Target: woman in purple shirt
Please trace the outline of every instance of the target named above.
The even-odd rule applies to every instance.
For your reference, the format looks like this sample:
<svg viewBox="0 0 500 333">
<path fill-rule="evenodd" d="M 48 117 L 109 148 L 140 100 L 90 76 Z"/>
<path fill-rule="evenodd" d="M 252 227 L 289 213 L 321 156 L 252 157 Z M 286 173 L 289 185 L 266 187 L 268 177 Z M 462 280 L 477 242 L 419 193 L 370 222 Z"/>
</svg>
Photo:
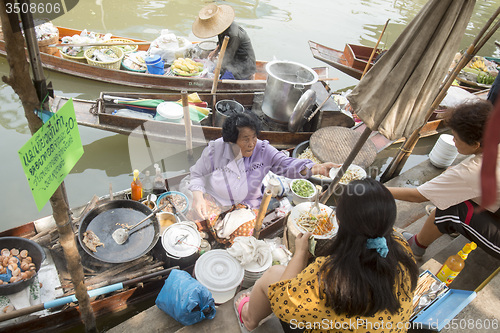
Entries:
<svg viewBox="0 0 500 333">
<path fill-rule="evenodd" d="M 307 178 L 314 174 L 328 175 L 331 168 L 339 165 L 330 162 L 321 164 L 315 164 L 310 160 L 291 158 L 270 145 L 268 141 L 256 139 L 259 133 L 258 124 L 250 115 L 242 113 L 230 116 L 224 123 L 222 129 L 222 138 L 210 142 L 195 165 L 191 169 L 190 184 L 188 188 L 192 191 L 193 197 L 192 211 L 197 214 L 199 218 L 211 220 L 216 218 L 211 211 L 215 203 L 223 212 L 244 206 L 253 209 L 258 209 L 262 198 L 261 188 L 262 180 L 269 171 L 290 178 Z"/>
</svg>

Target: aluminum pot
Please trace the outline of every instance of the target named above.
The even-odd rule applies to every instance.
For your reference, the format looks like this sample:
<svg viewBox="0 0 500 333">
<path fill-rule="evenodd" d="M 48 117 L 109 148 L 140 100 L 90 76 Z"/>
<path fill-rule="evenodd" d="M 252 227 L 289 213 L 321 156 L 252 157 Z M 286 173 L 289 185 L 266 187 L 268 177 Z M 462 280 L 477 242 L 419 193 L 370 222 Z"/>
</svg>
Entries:
<svg viewBox="0 0 500 333">
<path fill-rule="evenodd" d="M 161 244 L 164 252 L 162 256 L 163 261 L 168 261 L 169 266 L 174 266 L 176 265 L 184 268 L 194 264 L 199 256 L 199 251 L 201 243 L 201 236 L 197 228 L 195 223 L 187 221 L 183 221 L 171 225 L 164 230 L 161 239 Z"/>
<path fill-rule="evenodd" d="M 295 106 L 301 97 L 312 85 L 318 81 L 318 75 L 311 68 L 295 62 L 283 61 L 271 61 L 266 66 L 266 71 L 268 75 L 266 85 L 262 107 L 262 111 L 270 118 L 279 123 L 287 124 L 292 116 Z"/>
</svg>

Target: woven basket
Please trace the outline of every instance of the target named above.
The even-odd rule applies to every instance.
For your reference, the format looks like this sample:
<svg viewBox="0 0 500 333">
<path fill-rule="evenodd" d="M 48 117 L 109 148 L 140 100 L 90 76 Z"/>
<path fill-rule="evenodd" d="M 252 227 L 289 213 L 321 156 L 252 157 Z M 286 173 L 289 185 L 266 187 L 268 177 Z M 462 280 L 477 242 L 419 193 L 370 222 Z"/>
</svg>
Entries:
<svg viewBox="0 0 500 333">
<path fill-rule="evenodd" d="M 47 53 L 51 55 L 56 55 L 59 51 L 60 50 L 56 47 L 48 47 L 48 45 L 55 44 L 57 44 L 59 40 L 59 31 L 56 31 L 58 32 L 51 37 L 51 38 L 40 41 L 38 41 L 38 44 L 40 52 Z"/>
<path fill-rule="evenodd" d="M 85 57 L 83 56 L 73 56 L 65 54 L 61 48 L 60 52 L 60 56 L 61 54 L 62 58 L 74 61 L 85 63 L 87 63 L 87 61 Z"/>
<path fill-rule="evenodd" d="M 118 47 L 114 46 L 100 46 L 98 47 L 92 47 L 86 50 L 84 54 L 85 57 L 88 63 L 89 64 L 93 66 L 98 67 L 110 69 L 114 69 L 119 70 L 120 68 L 121 62 L 124 56 L 124 53 L 122 49 Z M 100 48 L 104 48 L 113 50 L 114 53 L 118 55 L 118 58 L 115 60 L 107 62 L 97 61 L 91 59 L 91 54 L 95 49 L 99 49 Z"/>
<path fill-rule="evenodd" d="M 128 39 L 120 38 L 113 38 L 111 39 L 106 41 L 106 43 L 114 43 L 118 42 L 125 43 L 133 43 L 134 41 Z M 126 54 L 134 52 L 138 50 L 138 45 L 130 45 L 133 46 L 133 49 L 129 51 L 125 51 L 122 46 L 114 45 L 117 47 L 121 48 L 124 52 Z"/>
</svg>

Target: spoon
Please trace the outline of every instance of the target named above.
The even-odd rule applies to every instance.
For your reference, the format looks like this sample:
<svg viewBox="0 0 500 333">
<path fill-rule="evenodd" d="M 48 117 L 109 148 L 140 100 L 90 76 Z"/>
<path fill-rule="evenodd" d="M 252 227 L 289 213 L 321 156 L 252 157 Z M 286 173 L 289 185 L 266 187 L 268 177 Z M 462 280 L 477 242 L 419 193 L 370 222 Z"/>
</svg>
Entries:
<svg viewBox="0 0 500 333">
<path fill-rule="evenodd" d="M 182 218 L 186 221 L 188 221 L 188 220 L 184 213 L 176 208 L 176 207 L 168 196 L 165 196 L 165 197 L 168 202 L 172 207 L 173 209 L 173 213 L 176 214 L 178 213 L 181 217 Z"/>
<path fill-rule="evenodd" d="M 315 200 L 309 211 L 309 214 L 312 215 L 317 215 L 321 213 L 320 207 L 319 204 L 319 193 L 317 190 Z"/>
<path fill-rule="evenodd" d="M 167 204 L 167 203 L 152 211 L 152 213 L 136 224 L 132 226 L 129 226 L 124 228 L 120 228 L 116 230 L 112 233 L 112 237 L 115 242 L 119 245 L 121 245 L 126 242 L 129 237 L 129 236 L 132 232 L 130 231 L 135 228 L 144 222 L 148 220 L 153 216 L 160 210 L 164 208 Z"/>
</svg>

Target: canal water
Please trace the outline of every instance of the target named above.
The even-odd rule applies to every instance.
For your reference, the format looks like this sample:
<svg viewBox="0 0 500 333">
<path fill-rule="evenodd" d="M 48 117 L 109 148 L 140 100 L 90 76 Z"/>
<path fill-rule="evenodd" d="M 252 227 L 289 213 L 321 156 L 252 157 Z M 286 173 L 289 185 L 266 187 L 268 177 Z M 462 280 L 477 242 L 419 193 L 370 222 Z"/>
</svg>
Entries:
<svg viewBox="0 0 500 333">
<path fill-rule="evenodd" d="M 258 60 L 286 60 L 298 62 L 311 67 L 326 65 L 312 57 L 306 41 L 311 40 L 342 50 L 346 42 L 374 46 L 386 21 L 391 19 L 379 46 L 388 48 L 427 0 L 402 1 L 396 0 L 318 0 L 312 1 L 266 0 L 217 1 L 231 5 L 235 10 L 236 20 L 250 35 Z M 192 41 L 198 40 L 191 32 L 192 23 L 200 9 L 210 1 L 188 0 L 81 0 L 72 10 L 53 21 L 56 25 L 154 41 L 163 28 Z M 125 136 L 80 126 L 79 129 L 85 153 L 65 180 L 70 206 L 77 206 L 86 203 L 94 194 L 101 195 L 108 193 L 110 183 L 115 191 L 130 187 L 132 168 L 145 164 L 141 152 L 137 152 L 137 143 Z M 30 137 L 26 119 L 18 98 L 9 85 L 0 82 L 0 153 L 3 158 L 0 165 L 2 192 L 0 207 L 3 229 L 18 225 L 51 214 L 50 204 L 46 204 L 42 211 L 37 210 L 19 160 L 17 152 Z M 54 86 L 56 94 L 77 98 L 95 99 L 101 91 L 140 91 L 136 89 L 112 85 L 46 71 L 46 77 Z M 477 0 L 473 16 L 461 44 L 462 49 L 466 48 L 499 5 L 499 0 Z M 181 153 L 184 147 L 171 145 L 158 148 L 161 152 L 158 156 L 165 157 L 161 164 L 164 171 L 171 175 L 187 170 L 188 163 Z M 330 77 L 339 78 L 329 83 L 334 90 L 356 85 L 357 81 L 330 67 Z M 418 149 L 410 164 L 425 159 L 433 143 L 428 140 Z M 484 56 L 500 56 L 492 41 L 500 38 L 498 34 L 478 53 Z M 5 58 L 0 58 L 0 72 L 2 76 L 8 74 L 9 68 Z M 386 160 L 378 162 L 382 169 L 392 157 L 389 152 Z"/>
</svg>

